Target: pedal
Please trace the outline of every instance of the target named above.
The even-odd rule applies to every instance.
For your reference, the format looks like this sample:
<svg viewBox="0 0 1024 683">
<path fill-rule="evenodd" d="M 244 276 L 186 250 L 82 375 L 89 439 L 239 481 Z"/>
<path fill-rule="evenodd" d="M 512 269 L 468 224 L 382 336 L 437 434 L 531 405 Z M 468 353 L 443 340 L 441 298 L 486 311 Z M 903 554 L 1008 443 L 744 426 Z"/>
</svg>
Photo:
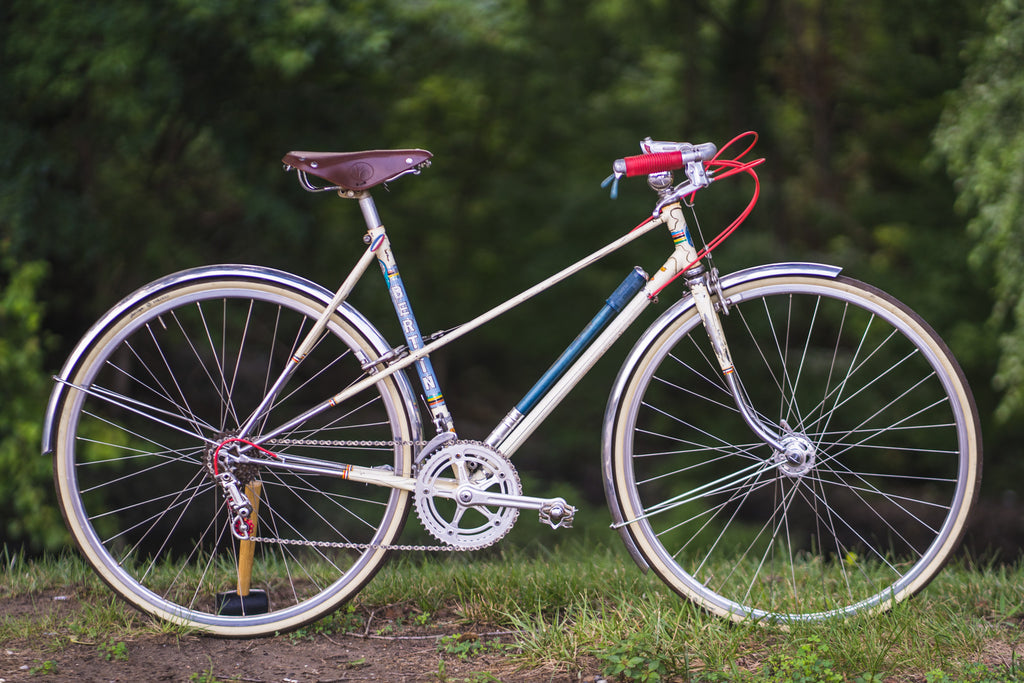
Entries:
<svg viewBox="0 0 1024 683">
<path fill-rule="evenodd" d="M 570 505 L 562 498 L 557 498 L 546 502 L 539 510 L 539 522 L 548 524 L 553 529 L 572 527 L 576 508 Z"/>
</svg>

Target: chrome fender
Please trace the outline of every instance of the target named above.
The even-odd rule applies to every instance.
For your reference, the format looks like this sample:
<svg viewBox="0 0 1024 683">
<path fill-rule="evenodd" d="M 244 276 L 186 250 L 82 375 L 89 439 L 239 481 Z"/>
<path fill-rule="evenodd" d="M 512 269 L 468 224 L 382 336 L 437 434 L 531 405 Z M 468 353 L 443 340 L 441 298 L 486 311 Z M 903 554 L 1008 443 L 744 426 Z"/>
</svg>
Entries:
<svg viewBox="0 0 1024 683">
<path fill-rule="evenodd" d="M 625 359 L 611 390 L 602 425 L 602 475 L 613 526 L 617 529 L 634 561 L 646 572 L 650 568 L 637 548 L 628 527 L 623 525 L 623 512 L 615 492 L 612 452 L 616 418 L 622 403 L 624 387 L 631 376 L 634 368 L 652 340 L 679 316 L 687 313 L 695 305 L 692 298 L 687 292 L 682 298 L 674 303 L 645 330 Z M 782 276 L 811 276 L 831 279 L 839 275 L 841 268 L 829 265 L 803 262 L 788 262 L 773 264 L 761 265 L 726 275 L 720 279 L 721 290 L 753 281 Z"/>
<path fill-rule="evenodd" d="M 68 391 L 68 382 L 78 372 L 80 363 L 96 340 L 121 316 L 149 298 L 182 285 L 203 281 L 234 277 L 280 286 L 299 291 L 322 303 L 325 308 L 330 305 L 334 294 L 317 284 L 295 275 L 266 267 L 230 264 L 199 267 L 172 274 L 145 285 L 123 299 L 107 312 L 90 328 L 72 351 L 59 374 L 55 376 L 56 384 L 51 393 L 45 415 L 42 437 L 42 454 L 52 454 L 57 425 L 57 417 Z M 373 347 L 378 354 L 382 355 L 392 349 L 384 337 L 363 315 L 345 302 L 337 310 Z M 422 426 L 413 391 L 405 374 L 400 372 L 394 375 L 398 388 L 412 411 L 410 417 L 413 423 L 415 441 L 421 440 Z"/>
</svg>

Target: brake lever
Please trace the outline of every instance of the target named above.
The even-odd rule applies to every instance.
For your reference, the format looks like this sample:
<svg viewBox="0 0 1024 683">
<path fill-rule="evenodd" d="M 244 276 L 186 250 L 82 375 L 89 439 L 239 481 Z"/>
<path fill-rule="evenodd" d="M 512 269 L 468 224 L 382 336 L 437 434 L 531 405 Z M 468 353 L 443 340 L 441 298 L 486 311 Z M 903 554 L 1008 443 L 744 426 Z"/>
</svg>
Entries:
<svg viewBox="0 0 1024 683">
<path fill-rule="evenodd" d="M 695 193 L 699 190 L 710 185 L 714 178 L 713 172 L 708 171 L 703 162 L 699 161 L 688 162 L 685 168 L 687 180 L 677 185 L 657 203 L 652 215 L 657 216 L 664 207 Z"/>
</svg>

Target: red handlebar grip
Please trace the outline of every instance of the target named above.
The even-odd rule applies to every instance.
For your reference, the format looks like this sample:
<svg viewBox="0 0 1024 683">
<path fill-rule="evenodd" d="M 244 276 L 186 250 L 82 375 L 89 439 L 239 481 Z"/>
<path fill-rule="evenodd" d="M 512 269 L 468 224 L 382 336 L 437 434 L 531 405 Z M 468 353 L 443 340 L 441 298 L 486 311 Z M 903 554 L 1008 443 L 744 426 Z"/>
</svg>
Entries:
<svg viewBox="0 0 1024 683">
<path fill-rule="evenodd" d="M 674 170 L 684 167 L 683 154 L 678 151 L 674 151 L 633 156 L 625 158 L 626 176 L 630 177 Z"/>
</svg>

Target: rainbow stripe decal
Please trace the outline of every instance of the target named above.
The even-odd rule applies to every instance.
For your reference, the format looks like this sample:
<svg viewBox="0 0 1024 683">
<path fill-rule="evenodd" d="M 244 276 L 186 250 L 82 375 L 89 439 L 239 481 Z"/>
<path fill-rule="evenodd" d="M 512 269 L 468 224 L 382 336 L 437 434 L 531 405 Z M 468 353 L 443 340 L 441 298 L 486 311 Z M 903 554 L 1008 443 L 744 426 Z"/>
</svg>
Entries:
<svg viewBox="0 0 1024 683">
<path fill-rule="evenodd" d="M 670 230 L 670 234 L 673 240 L 674 246 L 679 246 L 682 244 L 693 244 L 687 227 L 684 223 L 681 228 L 677 230 Z"/>
</svg>

